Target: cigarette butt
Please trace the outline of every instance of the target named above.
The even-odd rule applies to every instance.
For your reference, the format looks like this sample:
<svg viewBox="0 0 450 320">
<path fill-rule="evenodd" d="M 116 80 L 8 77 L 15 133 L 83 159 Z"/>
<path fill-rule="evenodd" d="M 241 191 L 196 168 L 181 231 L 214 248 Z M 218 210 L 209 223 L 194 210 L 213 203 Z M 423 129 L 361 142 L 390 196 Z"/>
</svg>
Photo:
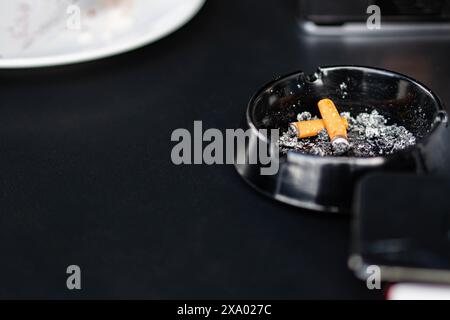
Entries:
<svg viewBox="0 0 450 320">
<path fill-rule="evenodd" d="M 316 120 L 312 120 L 295 122 L 290 124 L 290 127 L 293 132 L 299 138 L 304 138 L 316 136 L 318 135 L 320 131 L 321 131 L 326 128 L 322 119 L 318 119 Z M 348 122 L 346 118 L 342 117 L 342 120 L 346 129 L 348 128 Z"/>
<path fill-rule="evenodd" d="M 349 145 L 347 133 L 344 122 L 343 122 L 335 105 L 332 100 L 328 99 L 323 99 L 318 102 L 318 107 L 320 112 L 326 129 L 330 138 L 334 150 L 340 153 L 344 153 L 348 149 Z"/>
<path fill-rule="evenodd" d="M 340 137 L 347 138 L 347 131 L 339 113 L 334 103 L 329 99 L 323 99 L 318 102 L 318 106 L 326 129 L 328 133 L 331 140 L 332 140 L 336 137 Z"/>
</svg>

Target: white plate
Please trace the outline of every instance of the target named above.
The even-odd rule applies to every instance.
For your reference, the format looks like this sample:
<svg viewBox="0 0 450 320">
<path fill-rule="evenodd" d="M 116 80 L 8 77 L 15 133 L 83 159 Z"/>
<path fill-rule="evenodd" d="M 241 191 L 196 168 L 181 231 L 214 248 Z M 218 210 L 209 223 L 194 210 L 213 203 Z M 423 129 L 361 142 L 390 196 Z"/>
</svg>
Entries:
<svg viewBox="0 0 450 320">
<path fill-rule="evenodd" d="M 0 4 L 0 25 L 0 68 L 24 68 L 50 66 L 75 63 L 97 59 L 125 52 L 145 45 L 155 41 L 178 29 L 190 20 L 201 8 L 206 0 L 122 0 L 126 5 L 103 7 L 99 8 L 101 1 L 83 0 L 45 0 L 30 2 L 17 0 L 13 5 Z M 46 7 L 52 1 L 56 1 L 57 5 Z M 106 2 L 119 0 L 102 0 Z"/>
</svg>

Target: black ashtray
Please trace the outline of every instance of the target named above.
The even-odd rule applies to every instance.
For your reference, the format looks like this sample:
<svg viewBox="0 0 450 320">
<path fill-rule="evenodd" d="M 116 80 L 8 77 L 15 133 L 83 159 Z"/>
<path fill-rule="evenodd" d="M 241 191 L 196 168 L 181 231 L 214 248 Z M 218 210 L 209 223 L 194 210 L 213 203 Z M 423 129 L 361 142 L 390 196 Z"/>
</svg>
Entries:
<svg viewBox="0 0 450 320">
<path fill-rule="evenodd" d="M 439 99 L 433 92 L 417 81 L 402 74 L 380 69 L 356 66 L 332 66 L 319 68 L 313 75 L 298 72 L 282 77 L 266 85 L 253 96 L 248 107 L 244 127 L 252 131 L 252 138 L 268 144 L 270 148 L 279 148 L 256 130 L 263 129 L 278 129 L 282 132 L 286 131 L 297 114 L 306 111 L 316 116 L 320 116 L 317 107 L 318 101 L 325 98 L 333 100 L 341 112 L 349 112 L 353 115 L 376 110 L 391 122 L 404 127 L 415 136 L 417 144 L 389 155 L 367 157 L 333 156 L 318 156 L 295 151 L 289 151 L 271 160 L 280 162 L 278 173 L 274 175 L 261 175 L 261 164 L 237 164 L 236 168 L 244 179 L 258 190 L 280 201 L 300 207 L 319 211 L 338 212 L 350 212 L 355 186 L 362 176 L 374 172 L 405 172 L 423 174 L 438 172 L 441 166 L 448 166 L 447 160 L 442 158 L 443 150 L 450 148 L 450 142 L 443 138 L 448 135 L 447 122 L 447 115 Z M 248 147 L 245 149 L 246 156 L 256 151 Z"/>
</svg>

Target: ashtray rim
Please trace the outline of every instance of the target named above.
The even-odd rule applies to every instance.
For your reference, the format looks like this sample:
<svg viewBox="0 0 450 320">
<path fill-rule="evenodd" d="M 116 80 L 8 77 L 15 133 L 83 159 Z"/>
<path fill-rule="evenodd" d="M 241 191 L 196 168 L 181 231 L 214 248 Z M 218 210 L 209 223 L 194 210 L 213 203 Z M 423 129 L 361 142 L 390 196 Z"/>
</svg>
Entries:
<svg viewBox="0 0 450 320">
<path fill-rule="evenodd" d="M 246 113 L 246 124 L 254 133 L 258 138 L 266 143 L 270 144 L 270 141 L 257 128 L 252 119 L 252 112 L 255 106 L 256 100 L 271 87 L 291 77 L 296 76 L 312 77 L 324 71 L 329 71 L 335 69 L 349 69 L 381 73 L 381 74 L 396 77 L 412 83 L 427 92 L 436 103 L 438 109 L 435 115 L 435 120 L 429 132 L 414 145 L 387 155 L 371 157 L 328 156 L 323 156 L 304 153 L 293 150 L 287 151 L 287 156 L 293 154 L 297 157 L 306 157 L 316 159 L 326 159 L 326 161 L 330 161 L 338 163 L 347 162 L 355 162 L 368 165 L 381 162 L 387 159 L 390 159 L 399 155 L 408 153 L 426 144 L 435 131 L 442 125 L 448 126 L 448 112 L 446 106 L 436 94 L 424 84 L 417 80 L 404 74 L 397 72 L 381 68 L 358 65 L 332 65 L 328 66 L 319 66 L 314 73 L 309 75 L 300 70 L 281 76 L 265 84 L 253 94 L 247 106 Z"/>
</svg>

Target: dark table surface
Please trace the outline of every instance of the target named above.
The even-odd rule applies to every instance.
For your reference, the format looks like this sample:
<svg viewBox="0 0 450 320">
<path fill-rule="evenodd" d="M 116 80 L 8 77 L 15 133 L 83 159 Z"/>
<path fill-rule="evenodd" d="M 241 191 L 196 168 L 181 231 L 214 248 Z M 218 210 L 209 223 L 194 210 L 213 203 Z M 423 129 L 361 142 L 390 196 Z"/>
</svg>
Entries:
<svg viewBox="0 0 450 320">
<path fill-rule="evenodd" d="M 69 66 L 31 70 L 0 70 L 0 229 L 0 298 L 348 298 L 382 298 L 382 293 L 368 290 L 347 268 L 350 236 L 350 217 L 316 213 L 277 203 L 255 192 L 242 181 L 232 166 L 174 166 L 171 161 L 171 132 L 177 128 L 193 128 L 193 120 L 202 120 L 204 127 L 224 129 L 239 127 L 248 99 L 259 86 L 279 75 L 300 69 L 311 71 L 320 65 L 355 64 L 383 67 L 410 75 L 434 89 L 444 101 L 450 101 L 450 92 L 447 87 L 450 79 L 449 40 L 428 37 L 366 40 L 334 38 L 318 39 L 299 35 L 293 1 L 226 1 L 210 0 L 191 23 L 163 40 L 127 54 L 98 61 Z M 82 291 L 69 291 L 66 287 L 66 266 L 77 264 L 82 268 Z"/>
</svg>

